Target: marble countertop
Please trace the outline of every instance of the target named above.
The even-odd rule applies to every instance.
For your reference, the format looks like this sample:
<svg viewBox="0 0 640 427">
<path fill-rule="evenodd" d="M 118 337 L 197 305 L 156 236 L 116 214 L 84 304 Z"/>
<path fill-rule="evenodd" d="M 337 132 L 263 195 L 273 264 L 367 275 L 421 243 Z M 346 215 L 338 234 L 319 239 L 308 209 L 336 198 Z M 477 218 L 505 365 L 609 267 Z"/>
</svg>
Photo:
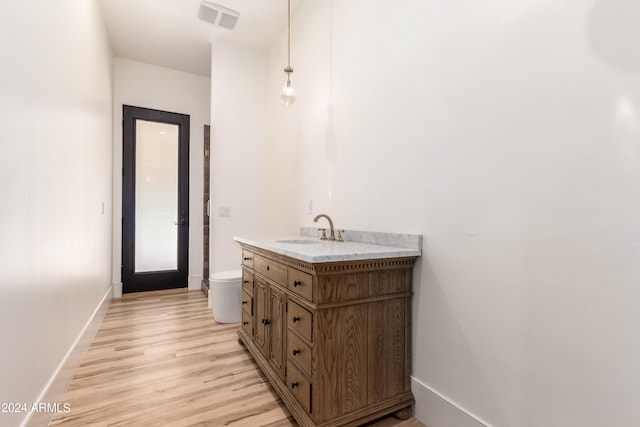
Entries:
<svg viewBox="0 0 640 427">
<path fill-rule="evenodd" d="M 363 240 L 374 241 L 374 243 L 348 240 L 349 232 L 345 232 L 345 242 L 322 241 L 315 237 L 306 236 L 272 237 L 234 237 L 234 241 L 260 248 L 307 262 L 314 263 L 389 258 L 397 258 L 421 255 L 421 237 L 416 235 L 400 235 L 385 233 L 386 238 L 382 239 L 383 244 L 375 244 L 375 240 L 370 238 Z M 389 245 L 399 240 L 389 239 L 388 236 L 401 236 L 397 245 Z M 351 232 L 352 236 L 360 236 L 359 232 Z M 404 237 L 402 236 L 413 236 L 414 239 Z M 411 244 L 407 244 L 407 240 L 411 240 Z"/>
</svg>

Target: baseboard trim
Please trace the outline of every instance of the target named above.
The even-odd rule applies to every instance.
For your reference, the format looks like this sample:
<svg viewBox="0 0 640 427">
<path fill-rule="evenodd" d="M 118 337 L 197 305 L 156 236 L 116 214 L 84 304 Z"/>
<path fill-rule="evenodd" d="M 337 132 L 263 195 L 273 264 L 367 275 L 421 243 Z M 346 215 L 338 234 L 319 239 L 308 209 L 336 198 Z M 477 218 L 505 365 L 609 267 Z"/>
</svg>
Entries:
<svg viewBox="0 0 640 427">
<path fill-rule="evenodd" d="M 196 276 L 189 276 L 188 279 L 188 289 L 189 291 L 196 290 L 200 290 L 202 285 L 202 277 L 203 276 L 200 275 Z"/>
<path fill-rule="evenodd" d="M 113 284 L 106 291 L 101 300 L 56 370 L 38 398 L 36 402 L 56 404 L 61 402 L 65 392 L 90 345 L 96 333 L 111 302 L 113 295 Z M 33 426 L 39 426 L 48 425 L 54 414 L 46 411 L 41 412 L 33 411 L 33 407 L 22 423 L 20 427 Z M 60 404 L 61 410 L 64 406 Z"/>
<path fill-rule="evenodd" d="M 116 299 L 122 298 L 123 289 L 123 285 L 122 282 L 117 282 L 119 283 L 113 283 L 112 288 L 113 286 L 113 298 Z"/>
<path fill-rule="evenodd" d="M 411 376 L 412 390 L 416 401 L 415 406 L 415 417 L 425 424 L 430 427 L 446 427 L 450 426 L 463 427 L 492 427 L 492 425 L 482 419 L 418 379 Z"/>
</svg>

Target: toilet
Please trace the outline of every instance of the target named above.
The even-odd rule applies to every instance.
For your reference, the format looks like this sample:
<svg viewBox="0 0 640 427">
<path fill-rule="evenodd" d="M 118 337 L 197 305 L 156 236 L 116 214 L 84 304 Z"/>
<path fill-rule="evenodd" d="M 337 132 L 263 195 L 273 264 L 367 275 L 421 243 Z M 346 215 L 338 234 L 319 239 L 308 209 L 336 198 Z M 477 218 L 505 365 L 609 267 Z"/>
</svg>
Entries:
<svg viewBox="0 0 640 427">
<path fill-rule="evenodd" d="M 237 323 L 241 321 L 242 313 L 242 307 L 241 303 L 242 295 L 242 269 L 225 271 L 215 273 L 211 276 L 212 280 L 210 281 L 211 305 L 214 318 L 217 323 Z"/>
</svg>

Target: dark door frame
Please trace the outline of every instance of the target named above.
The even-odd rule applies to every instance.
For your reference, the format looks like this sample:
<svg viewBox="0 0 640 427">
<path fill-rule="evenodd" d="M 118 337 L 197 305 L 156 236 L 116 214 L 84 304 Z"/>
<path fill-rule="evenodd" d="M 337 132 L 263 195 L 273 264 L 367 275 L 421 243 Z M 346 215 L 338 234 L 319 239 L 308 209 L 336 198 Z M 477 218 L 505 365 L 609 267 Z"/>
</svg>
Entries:
<svg viewBox="0 0 640 427">
<path fill-rule="evenodd" d="M 122 271 L 123 293 L 187 287 L 188 283 L 189 210 L 189 144 L 190 116 L 182 114 L 131 106 L 123 105 L 123 182 L 122 245 Z M 178 181 L 178 266 L 177 270 L 145 272 L 135 273 L 135 147 L 136 123 L 137 119 L 148 121 L 179 125 L 179 149 L 178 160 L 179 164 Z"/>
<path fill-rule="evenodd" d="M 204 125 L 203 158 L 203 231 L 203 270 L 201 284 L 201 288 L 208 297 L 209 285 L 210 263 L 210 182 L 210 134 L 210 125 Z"/>
</svg>

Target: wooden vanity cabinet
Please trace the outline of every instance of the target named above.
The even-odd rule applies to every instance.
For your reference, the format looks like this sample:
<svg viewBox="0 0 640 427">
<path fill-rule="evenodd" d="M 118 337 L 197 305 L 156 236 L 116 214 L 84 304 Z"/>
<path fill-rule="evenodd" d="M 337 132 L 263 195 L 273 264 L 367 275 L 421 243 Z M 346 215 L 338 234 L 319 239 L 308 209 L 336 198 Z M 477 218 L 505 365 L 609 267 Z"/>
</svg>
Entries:
<svg viewBox="0 0 640 427">
<path fill-rule="evenodd" d="M 413 257 L 322 263 L 309 263 L 241 243 L 243 250 L 243 297 L 251 298 L 251 311 L 243 303 L 243 326 L 237 330 L 239 337 L 283 401 L 301 426 L 356 426 L 388 414 L 404 410 L 414 402 L 410 387 L 411 296 Z M 252 284 L 250 291 L 245 285 Z"/>
</svg>

